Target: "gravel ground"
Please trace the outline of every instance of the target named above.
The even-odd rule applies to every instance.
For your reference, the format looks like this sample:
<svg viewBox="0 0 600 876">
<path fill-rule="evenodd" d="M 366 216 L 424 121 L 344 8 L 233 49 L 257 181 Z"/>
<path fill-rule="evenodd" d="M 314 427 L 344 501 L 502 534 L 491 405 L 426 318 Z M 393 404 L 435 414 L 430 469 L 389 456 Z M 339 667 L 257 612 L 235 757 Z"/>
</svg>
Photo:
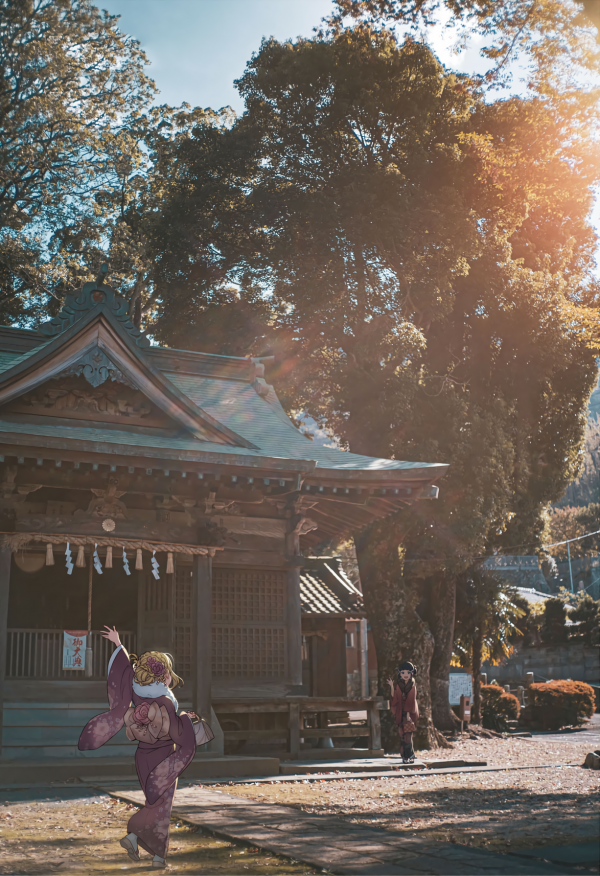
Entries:
<svg viewBox="0 0 600 876">
<path fill-rule="evenodd" d="M 121 803 L 107 796 L 88 793 L 80 787 L 29 789 L 21 792 L 0 790 L 0 874 L 47 874 L 51 873 L 106 874 L 127 870 L 133 873 L 149 873 L 151 857 L 143 852 L 140 863 L 132 862 L 117 842 L 126 834 L 126 822 L 137 807 Z M 242 845 L 213 837 L 196 828 L 174 822 L 172 826 L 168 872 L 202 874 L 308 874 L 316 871 L 303 863 L 293 863 L 286 859 Z"/>
<path fill-rule="evenodd" d="M 389 778 L 268 784 L 220 785 L 221 790 L 258 800 L 293 805 L 307 812 L 324 813 L 347 819 L 353 823 L 374 824 L 385 829 L 405 830 L 408 834 L 505 852 L 517 849 L 592 840 L 599 836 L 599 807 L 600 773 L 580 767 L 588 751 L 598 747 L 595 726 L 587 732 L 460 741 L 451 750 L 419 752 L 424 759 L 458 757 L 488 761 L 488 765 L 506 767 L 503 771 L 425 775 L 416 773 Z M 543 768 L 548 764 L 563 764 L 556 768 Z M 519 767 L 543 767 L 538 769 L 513 769 Z M 579 764 L 573 767 L 563 766 L 571 763 Z"/>
<path fill-rule="evenodd" d="M 488 761 L 489 765 L 504 767 L 502 771 L 436 775 L 400 774 L 392 778 L 287 783 L 221 784 L 220 789 L 235 795 L 296 806 L 304 811 L 334 815 L 352 822 L 405 831 L 410 835 L 503 851 L 596 839 L 599 833 L 598 799 L 600 773 L 567 764 L 581 764 L 587 752 L 600 747 L 600 716 L 595 716 L 593 726 L 581 733 L 542 735 L 525 738 L 465 739 L 455 743 L 453 750 L 419 752 L 425 759 L 453 757 Z M 126 831 L 126 822 L 135 808 L 81 786 L 75 785 L 0 791 L 0 874 L 45 874 L 57 872 L 103 874 L 119 871 L 149 872 L 150 857 L 145 855 L 139 865 L 131 862 L 117 843 Z M 215 874 L 268 873 L 301 874 L 317 872 L 310 867 L 239 844 L 214 838 L 201 830 L 175 821 L 172 825 L 169 870 L 174 873 Z M 542 769 L 545 764 L 562 766 Z"/>
</svg>

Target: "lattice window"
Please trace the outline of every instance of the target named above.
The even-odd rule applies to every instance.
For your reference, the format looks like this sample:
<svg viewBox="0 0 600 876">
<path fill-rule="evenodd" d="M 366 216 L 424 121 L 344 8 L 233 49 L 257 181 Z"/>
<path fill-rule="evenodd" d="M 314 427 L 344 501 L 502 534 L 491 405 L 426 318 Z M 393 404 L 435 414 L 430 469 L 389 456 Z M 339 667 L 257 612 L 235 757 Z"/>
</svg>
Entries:
<svg viewBox="0 0 600 876">
<path fill-rule="evenodd" d="M 183 676 L 184 680 L 191 679 L 192 665 L 191 630 L 189 625 L 183 626 L 179 625 L 175 625 L 173 631 L 173 637 L 174 663 L 177 674 Z"/>
<path fill-rule="evenodd" d="M 190 567 L 176 565 L 174 578 L 173 609 L 174 616 L 173 633 L 173 649 L 175 660 L 175 668 L 178 674 L 182 675 L 185 681 L 191 680 L 192 672 L 192 627 L 191 623 L 192 615 L 192 573 Z"/>
<path fill-rule="evenodd" d="M 218 626 L 213 626 L 212 643 L 212 670 L 214 675 L 227 677 L 282 678 L 286 673 L 286 642 L 285 627 Z"/>
<path fill-rule="evenodd" d="M 227 569 L 213 569 L 213 623 L 283 623 L 285 616 L 285 574 L 280 572 L 231 570 Z"/>
<path fill-rule="evenodd" d="M 192 617 L 192 573 L 189 567 L 177 567 L 175 576 L 174 613 L 175 621 L 190 621 Z"/>
</svg>

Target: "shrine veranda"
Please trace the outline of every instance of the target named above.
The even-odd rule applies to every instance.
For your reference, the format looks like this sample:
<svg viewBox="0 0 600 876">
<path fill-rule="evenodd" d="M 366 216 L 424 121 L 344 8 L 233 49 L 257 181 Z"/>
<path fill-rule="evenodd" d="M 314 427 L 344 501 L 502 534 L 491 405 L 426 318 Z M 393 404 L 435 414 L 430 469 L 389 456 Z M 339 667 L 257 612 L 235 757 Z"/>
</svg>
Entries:
<svg viewBox="0 0 600 876">
<path fill-rule="evenodd" d="M 238 358 L 156 347 L 129 320 L 128 303 L 99 277 L 68 299 L 59 314 L 35 331 L 0 326 L 0 715 L 3 719 L 2 759 L 76 756 L 76 736 L 87 712 L 106 700 L 105 673 L 112 646 L 98 634 L 105 624 L 116 626 L 130 652 L 152 648 L 170 652 L 185 684 L 178 697 L 204 715 L 256 714 L 259 726 L 225 733 L 232 739 L 267 738 L 269 729 L 280 729 L 280 747 L 297 753 L 304 711 L 353 707 L 344 695 L 313 703 L 302 683 L 302 644 L 299 578 L 308 548 L 361 530 L 371 522 L 413 502 L 434 498 L 447 465 L 372 458 L 314 444 L 287 417 L 272 386 L 265 381 L 265 360 Z M 89 631 L 87 670 L 62 669 L 63 631 Z M 119 742 L 97 754 L 123 755 L 126 746 Z M 378 747 L 375 716 L 368 747 Z M 70 719 L 55 719 L 57 708 Z"/>
</svg>

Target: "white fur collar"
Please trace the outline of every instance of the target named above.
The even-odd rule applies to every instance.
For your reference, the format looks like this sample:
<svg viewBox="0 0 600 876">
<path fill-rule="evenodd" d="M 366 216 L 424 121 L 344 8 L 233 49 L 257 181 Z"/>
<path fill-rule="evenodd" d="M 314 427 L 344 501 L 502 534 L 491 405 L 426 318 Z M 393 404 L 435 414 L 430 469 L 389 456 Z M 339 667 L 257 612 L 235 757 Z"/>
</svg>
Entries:
<svg viewBox="0 0 600 876">
<path fill-rule="evenodd" d="M 172 691 L 162 682 L 155 682 L 148 685 L 141 685 L 134 680 L 133 683 L 133 690 L 139 697 L 153 699 L 163 696 L 169 697 L 173 703 L 176 710 L 178 709 L 178 703 Z"/>
</svg>

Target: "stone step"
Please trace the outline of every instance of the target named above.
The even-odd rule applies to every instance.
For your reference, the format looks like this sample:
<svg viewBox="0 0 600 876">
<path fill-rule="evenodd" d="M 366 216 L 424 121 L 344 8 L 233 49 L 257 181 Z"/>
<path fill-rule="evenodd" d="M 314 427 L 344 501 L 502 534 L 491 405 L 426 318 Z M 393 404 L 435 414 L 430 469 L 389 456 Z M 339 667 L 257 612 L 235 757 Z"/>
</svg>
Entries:
<svg viewBox="0 0 600 876">
<path fill-rule="evenodd" d="M 334 747 L 319 749 L 310 747 L 300 751 L 298 757 L 293 759 L 296 761 L 317 761 L 321 760 L 328 761 L 334 760 L 361 759 L 370 759 L 383 757 L 384 753 L 384 749 L 371 750 L 367 749 Z M 288 753 L 284 752 L 278 752 L 278 757 L 282 760 L 292 760 L 292 756 Z"/>
<path fill-rule="evenodd" d="M 82 730 L 89 720 L 107 709 L 107 703 L 95 702 L 77 704 L 65 702 L 46 703 L 40 702 L 13 702 L 4 704 L 2 738 L 2 757 L 6 760 L 35 760 L 51 758 L 63 759 L 68 758 L 79 759 L 85 756 L 77 748 L 77 743 Z M 87 756 L 102 759 L 133 755 L 135 747 L 127 738 L 123 727 L 105 746 L 95 752 L 89 752 Z"/>
<path fill-rule="evenodd" d="M 109 779 L 130 779 L 137 785 L 137 776 L 132 749 L 127 757 L 90 757 L 88 752 L 85 756 L 60 758 L 47 757 L 14 760 L 0 759 L 0 786 L 82 780 L 88 783 L 102 783 Z M 207 757 L 205 753 L 195 758 L 182 775 L 185 780 L 200 780 L 206 778 L 231 778 L 249 776 L 279 774 L 279 759 L 272 757 L 263 757 L 223 756 Z"/>
<path fill-rule="evenodd" d="M 319 761 L 307 762 L 299 760 L 281 763 L 279 771 L 281 775 L 303 775 L 324 772 L 330 773 L 339 771 L 341 773 L 370 773 L 385 771 L 451 768 L 469 766 L 486 766 L 488 761 L 471 761 L 460 759 L 434 760 L 415 760 L 413 764 L 403 764 L 401 758 L 386 757 L 357 761 L 328 761 L 324 763 Z"/>
</svg>

